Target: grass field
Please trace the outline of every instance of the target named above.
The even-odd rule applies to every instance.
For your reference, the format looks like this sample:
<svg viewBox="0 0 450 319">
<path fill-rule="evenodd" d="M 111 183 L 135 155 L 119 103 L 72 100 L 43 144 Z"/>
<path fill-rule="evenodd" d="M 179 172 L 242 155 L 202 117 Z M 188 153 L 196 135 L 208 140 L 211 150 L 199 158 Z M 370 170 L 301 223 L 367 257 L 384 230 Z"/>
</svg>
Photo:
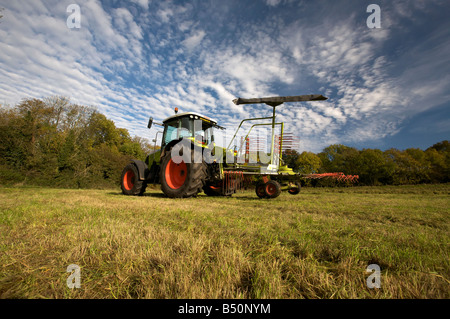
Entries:
<svg viewBox="0 0 450 319">
<path fill-rule="evenodd" d="M 211 198 L 202 194 L 193 199 L 167 199 L 158 188 L 148 190 L 143 197 L 129 197 L 121 195 L 120 190 L 78 190 L 35 188 L 0 188 L 0 298 L 450 298 L 449 226 L 450 188 L 449 184 L 391 187 L 306 188 L 296 197 L 285 193 L 273 200 L 258 199 L 252 190 L 237 194 L 230 198 Z M 81 267 L 81 289 L 68 289 L 66 268 L 72 263 Z M 368 264 L 378 264 L 381 268 L 381 288 L 369 289 L 366 284 Z"/>
</svg>

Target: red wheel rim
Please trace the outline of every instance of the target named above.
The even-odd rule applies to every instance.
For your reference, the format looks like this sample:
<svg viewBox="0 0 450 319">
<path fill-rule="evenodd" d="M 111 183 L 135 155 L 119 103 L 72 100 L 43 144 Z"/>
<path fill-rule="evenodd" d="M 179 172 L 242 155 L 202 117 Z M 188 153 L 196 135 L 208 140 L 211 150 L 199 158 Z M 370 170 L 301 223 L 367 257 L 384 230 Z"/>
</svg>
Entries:
<svg viewBox="0 0 450 319">
<path fill-rule="evenodd" d="M 265 195 L 264 190 L 264 186 L 262 185 L 260 186 L 258 186 L 257 189 L 257 193 L 259 196 L 263 196 Z"/>
<path fill-rule="evenodd" d="M 134 184 L 134 179 L 135 175 L 133 171 L 132 170 L 128 170 L 125 174 L 123 179 L 123 183 L 124 187 L 126 190 L 130 190 L 133 188 Z"/>
<path fill-rule="evenodd" d="M 273 195 L 275 194 L 277 190 L 276 186 L 272 184 L 268 184 L 266 187 L 266 193 L 269 195 Z"/>
<path fill-rule="evenodd" d="M 167 165 L 165 171 L 165 175 L 166 181 L 168 186 L 173 189 L 177 189 L 181 187 L 185 182 L 187 173 L 187 167 L 185 163 L 183 162 L 178 163 L 180 164 L 175 163 L 171 158 Z"/>
</svg>

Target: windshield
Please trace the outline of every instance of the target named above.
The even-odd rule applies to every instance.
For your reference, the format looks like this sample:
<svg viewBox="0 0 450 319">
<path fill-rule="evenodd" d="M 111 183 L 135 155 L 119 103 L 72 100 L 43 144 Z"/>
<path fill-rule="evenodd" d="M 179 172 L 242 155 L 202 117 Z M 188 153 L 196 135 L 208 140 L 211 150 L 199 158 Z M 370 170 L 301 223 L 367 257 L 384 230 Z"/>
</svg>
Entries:
<svg viewBox="0 0 450 319">
<path fill-rule="evenodd" d="M 192 128 L 191 121 L 187 118 L 182 118 L 180 119 L 175 119 L 171 121 L 165 123 L 165 126 L 163 140 L 163 145 L 169 144 L 172 140 L 176 140 L 185 137 L 192 137 Z"/>
<path fill-rule="evenodd" d="M 183 117 L 165 123 L 165 126 L 163 138 L 163 146 L 166 145 L 172 141 L 185 137 L 189 138 L 194 136 L 196 141 L 205 145 L 209 145 L 213 140 L 213 129 L 212 124 L 205 121 L 200 120 L 189 117 Z"/>
</svg>

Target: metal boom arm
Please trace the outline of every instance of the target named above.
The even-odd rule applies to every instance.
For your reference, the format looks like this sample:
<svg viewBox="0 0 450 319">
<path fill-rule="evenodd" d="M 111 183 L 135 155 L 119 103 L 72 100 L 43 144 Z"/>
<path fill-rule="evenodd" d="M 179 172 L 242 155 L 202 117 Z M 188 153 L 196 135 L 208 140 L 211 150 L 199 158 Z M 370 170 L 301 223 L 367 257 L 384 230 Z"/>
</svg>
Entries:
<svg viewBox="0 0 450 319">
<path fill-rule="evenodd" d="M 233 100 L 236 105 L 243 104 L 253 104 L 264 103 L 273 107 L 275 107 L 286 102 L 294 102 L 317 101 L 322 101 L 328 99 L 322 95 L 301 95 L 299 96 L 274 97 L 256 98 L 246 99 L 242 98 L 238 98 Z"/>
</svg>

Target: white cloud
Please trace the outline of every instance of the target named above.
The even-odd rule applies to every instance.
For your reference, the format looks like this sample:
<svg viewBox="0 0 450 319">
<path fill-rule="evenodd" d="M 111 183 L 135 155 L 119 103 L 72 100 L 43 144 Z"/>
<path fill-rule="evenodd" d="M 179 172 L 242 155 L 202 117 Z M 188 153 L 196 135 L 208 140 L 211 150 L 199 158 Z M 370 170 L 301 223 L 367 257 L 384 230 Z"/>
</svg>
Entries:
<svg viewBox="0 0 450 319">
<path fill-rule="evenodd" d="M 24 97 L 44 97 L 55 94 L 68 96 L 80 104 L 96 105 L 121 126 L 128 128 L 134 134 L 149 136 L 145 126 L 149 115 L 160 121 L 171 114 L 174 107 L 205 113 L 231 129 L 243 118 L 271 115 L 271 108 L 264 105 L 250 106 L 236 106 L 230 101 L 236 97 L 255 97 L 284 94 L 288 95 L 322 93 L 330 97 L 329 101 L 310 103 L 293 103 L 276 108 L 280 118 L 286 121 L 286 130 L 301 136 L 304 150 L 319 151 L 325 146 L 338 142 L 364 141 L 397 133 L 403 119 L 449 100 L 449 75 L 442 75 L 449 62 L 448 23 L 425 42 L 409 48 L 408 52 L 396 51 L 394 59 L 383 50 L 400 29 L 396 19 L 402 10 L 404 18 L 414 24 L 416 5 L 409 11 L 403 11 L 407 2 L 401 2 L 390 10 L 383 6 L 383 25 L 396 27 L 369 31 L 356 15 L 345 11 L 345 19 L 333 9 L 323 9 L 302 15 L 301 19 L 284 19 L 276 15 L 264 20 L 242 11 L 237 19 L 230 3 L 219 2 L 212 9 L 202 3 L 178 5 L 170 1 L 152 2 L 152 10 L 137 10 L 136 6 L 102 3 L 96 0 L 78 0 L 82 14 L 81 30 L 70 30 L 65 26 L 67 2 L 54 0 L 16 1 L 8 2 L 0 30 L 0 101 L 14 104 Z M 279 10 L 294 3 L 276 0 L 265 2 Z M 132 0 L 142 8 L 149 9 L 150 1 Z M 302 2 L 302 6 L 319 7 L 325 6 Z M 220 25 L 213 17 L 219 17 L 228 23 Z"/>
<path fill-rule="evenodd" d="M 132 2 L 137 4 L 141 6 L 142 8 L 147 9 L 149 8 L 149 2 L 151 1 L 147 0 L 131 0 Z"/>
<path fill-rule="evenodd" d="M 13 104 L 26 97 L 35 97 L 40 98 L 56 95 L 68 96 L 75 102 L 86 105 L 96 105 L 107 114 L 115 116 L 114 120 L 120 121 L 120 114 L 127 111 L 122 107 L 138 94 L 127 88 L 118 87 L 116 83 L 105 80 L 105 76 L 118 70 L 125 71 L 132 63 L 139 64 L 140 48 L 139 40 L 142 36 L 139 28 L 128 10 L 124 9 L 115 11 L 116 30 L 113 25 L 111 17 L 106 13 L 97 1 L 80 1 L 82 16 L 82 28 L 75 31 L 67 28 L 64 4 L 58 1 L 51 4 L 46 1 L 44 6 L 40 1 L 33 1 L 33 11 L 24 14 L 22 8 L 28 7 L 19 1 L 14 1 L 14 5 L 6 8 L 8 19 L 2 22 L 0 49 L 3 54 L 0 57 L 0 91 L 2 103 Z M 112 56 L 116 51 L 130 58 L 118 59 Z M 60 12 L 60 15 L 51 15 L 46 8 L 56 8 L 55 12 Z M 117 80 L 121 78 L 118 74 L 113 77 Z"/>
<path fill-rule="evenodd" d="M 141 39 L 143 38 L 142 29 L 136 23 L 131 13 L 125 8 L 119 8 L 114 10 L 115 16 L 115 22 L 117 26 L 122 32 L 127 33 L 128 33 L 137 39 Z"/>
<path fill-rule="evenodd" d="M 204 38 L 206 34 L 205 31 L 201 30 L 200 30 L 193 32 L 189 37 L 182 41 L 182 45 L 184 46 L 190 51 L 194 50 L 197 46 L 198 47 Z"/>
<path fill-rule="evenodd" d="M 266 4 L 269 6 L 273 6 L 274 7 L 280 4 L 281 0 L 266 0 Z"/>
<path fill-rule="evenodd" d="M 170 8 L 163 8 L 165 9 L 160 9 L 157 13 L 160 18 L 163 21 L 161 22 L 168 23 L 170 21 L 171 15 L 172 17 L 174 13 L 172 9 Z"/>
<path fill-rule="evenodd" d="M 178 24 L 178 26 L 180 30 L 180 31 L 184 32 L 190 29 L 194 23 L 194 22 L 190 20 L 185 20 L 187 21 L 184 21 Z"/>
</svg>

